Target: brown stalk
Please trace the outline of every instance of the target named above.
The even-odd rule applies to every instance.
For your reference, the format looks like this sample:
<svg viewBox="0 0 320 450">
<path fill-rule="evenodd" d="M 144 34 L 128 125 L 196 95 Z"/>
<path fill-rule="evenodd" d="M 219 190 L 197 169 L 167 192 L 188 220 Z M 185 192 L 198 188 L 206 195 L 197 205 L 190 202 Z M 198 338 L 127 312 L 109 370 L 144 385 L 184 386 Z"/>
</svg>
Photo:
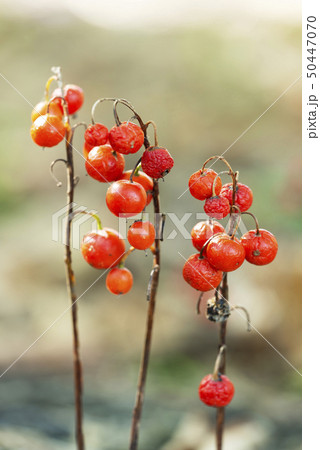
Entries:
<svg viewBox="0 0 320 450">
<path fill-rule="evenodd" d="M 65 256 L 66 280 L 67 289 L 71 302 L 72 324 L 73 346 L 73 359 L 74 381 L 75 409 L 76 415 L 75 420 L 76 434 L 77 450 L 85 450 L 82 420 L 83 414 L 82 396 L 83 392 L 83 385 L 82 366 L 80 356 L 79 343 L 78 320 L 77 297 L 75 290 L 75 278 L 72 266 L 71 237 L 71 220 L 67 220 L 65 232 Z M 66 159 L 67 181 L 67 200 L 68 204 L 67 217 L 72 217 L 73 211 L 74 190 L 75 184 L 73 158 L 72 147 L 73 129 L 67 132 L 66 143 Z"/>
<path fill-rule="evenodd" d="M 82 122 L 75 125 L 71 128 L 66 100 L 63 96 L 55 98 L 61 98 L 64 114 L 64 119 L 66 130 L 66 134 L 65 138 L 66 144 L 66 159 L 59 158 L 52 163 L 50 169 L 52 176 L 56 181 L 58 186 L 62 185 L 56 178 L 53 173 L 54 165 L 60 161 L 65 163 L 67 175 L 67 218 L 65 232 L 65 258 L 64 258 L 66 274 L 66 282 L 67 290 L 71 303 L 72 326 L 73 346 L 73 365 L 74 385 L 75 407 L 75 433 L 77 450 L 85 450 L 82 419 L 83 415 L 83 407 L 82 403 L 83 385 L 82 366 L 80 356 L 79 343 L 78 320 L 77 297 L 75 290 L 75 278 L 72 266 L 71 233 L 71 226 L 73 214 L 74 189 L 79 179 L 74 177 L 73 149 L 72 144 L 74 132 L 77 127 L 84 125 L 86 128 L 86 124 Z M 60 67 L 53 67 L 51 71 L 55 74 L 47 80 L 45 96 L 48 101 L 48 94 L 51 82 L 56 80 L 62 94 L 62 86 L 61 71 Z M 49 106 L 53 99 L 48 102 L 47 111 L 49 111 Z"/>
<path fill-rule="evenodd" d="M 153 197 L 153 202 L 155 217 L 155 224 L 156 236 L 154 250 L 154 260 L 152 273 L 148 289 L 148 305 L 144 343 L 140 365 L 135 403 L 133 411 L 129 449 L 132 450 L 137 450 L 138 446 L 139 430 L 142 412 L 149 360 L 151 348 L 152 334 L 155 308 L 156 304 L 156 295 L 159 281 L 160 263 L 160 249 L 161 233 L 160 206 L 159 184 L 157 180 L 154 180 Z M 146 133 L 146 126 L 141 126 L 145 134 L 145 140 L 144 144 L 147 149 L 150 145 Z"/>
</svg>

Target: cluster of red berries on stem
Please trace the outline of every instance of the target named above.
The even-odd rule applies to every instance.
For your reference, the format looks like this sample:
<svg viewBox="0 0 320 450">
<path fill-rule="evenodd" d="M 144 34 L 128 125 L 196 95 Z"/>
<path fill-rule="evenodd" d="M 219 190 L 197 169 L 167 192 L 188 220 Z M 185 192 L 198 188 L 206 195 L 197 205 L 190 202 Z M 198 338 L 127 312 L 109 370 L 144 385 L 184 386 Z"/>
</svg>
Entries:
<svg viewBox="0 0 320 450">
<path fill-rule="evenodd" d="M 124 238 L 114 230 L 104 229 L 89 233 L 84 236 L 81 250 L 84 258 L 92 266 L 99 269 L 112 269 L 107 273 L 106 286 L 110 292 L 117 295 L 126 293 L 131 289 L 133 282 L 133 277 L 131 273 L 124 265 L 126 259 L 133 249 L 140 250 L 153 250 L 153 244 L 156 237 L 155 227 L 151 222 L 143 219 L 143 212 L 152 199 L 153 195 L 154 181 L 165 176 L 173 166 L 173 160 L 167 149 L 158 146 L 156 125 L 151 120 L 145 124 L 129 102 L 122 99 L 115 99 L 103 98 L 94 103 L 92 110 L 92 124 L 86 129 L 84 137 L 84 154 L 86 158 L 85 167 L 89 176 L 100 182 L 111 182 L 106 193 L 106 204 L 108 208 L 116 217 L 129 218 L 141 213 L 142 217 L 131 225 L 127 234 L 127 239 L 132 248 L 125 252 Z M 154 127 L 155 139 L 155 147 L 147 146 L 142 155 L 132 170 L 125 171 L 125 155 L 137 153 L 145 143 L 146 130 L 151 123 Z M 115 125 L 109 129 L 106 125 L 95 122 L 94 117 L 95 108 L 103 101 L 112 101 L 115 120 Z M 118 116 L 117 107 L 119 103 L 129 108 L 138 120 L 139 125 L 129 121 L 121 122 Z M 158 163 L 155 172 L 154 158 Z M 104 259 L 101 254 L 108 255 Z"/>
<path fill-rule="evenodd" d="M 191 232 L 192 243 L 198 252 L 191 255 L 186 261 L 183 268 L 183 277 L 188 284 L 200 292 L 197 309 L 200 313 L 199 305 L 204 293 L 211 290 L 215 291 L 214 298 L 210 298 L 207 303 L 207 318 L 214 322 L 225 322 L 236 307 L 230 307 L 228 299 L 223 297 L 221 288 L 223 279 L 226 283 L 226 273 L 238 270 L 245 261 L 255 265 L 263 265 L 271 263 L 277 254 L 278 245 L 275 237 L 269 231 L 259 228 L 257 219 L 249 210 L 253 201 L 253 194 L 251 189 L 238 181 L 239 173 L 233 171 L 229 163 L 222 156 L 213 156 L 204 163 L 201 169 L 192 174 L 189 179 L 189 191 L 193 197 L 204 202 L 204 211 L 208 216 L 208 220 L 199 222 L 194 226 Z M 234 389 L 233 385 L 225 375 L 218 374 L 216 369 L 213 375 L 208 375 L 203 378 L 199 387 L 199 397 L 206 405 L 221 408 L 227 405 L 233 397 Z M 245 233 L 238 239 L 236 235 L 243 214 L 248 214 L 254 219 L 256 228 Z M 229 170 L 218 173 L 206 166 L 211 160 L 221 160 Z M 222 185 L 220 175 L 228 174 L 232 179 L 231 183 Z M 228 232 L 219 221 L 227 216 L 230 215 Z M 221 358 L 221 352 L 225 352 L 225 346 L 220 344 L 219 362 Z"/>
<path fill-rule="evenodd" d="M 133 413 L 130 448 L 137 449 L 139 424 L 141 416 L 151 342 L 153 319 L 160 266 L 160 242 L 162 238 L 164 215 L 160 213 L 160 205 L 158 179 L 168 174 L 174 165 L 174 161 L 167 149 L 158 145 L 156 124 L 152 121 L 144 123 L 132 105 L 125 99 L 103 98 L 96 101 L 92 108 L 92 124 L 88 127 L 82 122 L 70 127 L 70 116 L 76 113 L 85 101 L 82 89 L 75 85 L 62 85 L 60 67 L 52 67 L 53 76 L 49 78 L 46 84 L 44 100 L 37 104 L 32 113 L 31 137 L 38 146 L 52 148 L 64 140 L 66 145 L 66 159 L 58 158 L 51 163 L 51 173 L 58 186 L 62 186 L 52 172 L 56 162 L 64 162 L 67 173 L 67 217 L 65 239 L 66 282 L 71 304 L 73 337 L 74 371 L 76 419 L 76 437 L 78 450 L 84 450 L 84 438 L 82 428 L 82 369 L 79 350 L 79 335 L 77 323 L 77 297 L 75 291 L 75 279 L 72 267 L 71 248 L 71 222 L 76 214 L 89 214 L 97 220 L 97 230 L 86 234 L 83 238 L 81 252 L 86 262 L 97 269 L 107 270 L 106 287 L 112 293 L 118 295 L 128 293 L 133 284 L 133 275 L 125 266 L 126 259 L 135 250 L 150 250 L 153 255 L 153 268 L 151 272 L 147 293 L 148 306 L 146 335 L 139 374 L 137 397 Z M 91 178 L 102 183 L 112 183 L 106 191 L 106 204 L 111 213 L 118 217 L 132 217 L 141 213 L 141 218 L 135 221 L 128 230 L 127 236 L 130 247 L 126 252 L 124 239 L 116 230 L 103 226 L 98 216 L 82 211 L 73 211 L 74 189 L 79 180 L 74 174 L 72 141 L 75 129 L 81 125 L 85 127 L 83 151 L 86 171 Z M 111 128 L 94 120 L 95 107 L 103 101 L 112 101 L 115 123 Z M 125 170 L 125 155 L 137 153 L 144 146 L 142 154 L 132 170 Z M 117 110 L 118 103 L 124 105 L 135 115 L 125 122 L 120 121 Z M 156 227 L 144 218 L 145 209 L 153 199 Z M 150 145 L 147 135 L 149 124 L 154 127 L 154 145 Z M 50 96 L 49 91 L 52 81 L 57 81 L 58 87 Z M 138 124 L 132 123 L 136 119 Z"/>
<path fill-rule="evenodd" d="M 269 263 L 275 258 L 278 246 L 275 237 L 268 231 L 259 228 L 256 218 L 250 213 L 245 212 L 251 207 L 253 199 L 252 190 L 247 186 L 238 182 L 238 173 L 234 173 L 230 165 L 224 158 L 217 156 L 208 159 L 200 170 L 191 175 L 189 179 L 189 190 L 192 196 L 201 200 L 205 200 L 204 209 L 208 216 L 208 220 L 199 222 L 194 226 L 191 232 L 192 244 L 199 252 L 190 256 L 183 267 L 183 276 L 190 285 L 201 292 L 209 291 L 218 287 L 221 282 L 223 273 L 235 271 L 243 264 L 244 260 L 256 265 L 264 265 Z M 232 183 L 222 184 L 219 174 L 210 169 L 204 167 L 211 159 L 220 159 L 230 168 L 228 173 L 232 178 Z M 255 219 L 256 229 L 246 233 L 239 239 L 235 236 L 241 219 L 241 214 L 249 214 Z M 237 222 L 232 232 L 227 233 L 224 227 L 216 220 L 225 218 L 230 213 L 230 221 Z"/>
</svg>

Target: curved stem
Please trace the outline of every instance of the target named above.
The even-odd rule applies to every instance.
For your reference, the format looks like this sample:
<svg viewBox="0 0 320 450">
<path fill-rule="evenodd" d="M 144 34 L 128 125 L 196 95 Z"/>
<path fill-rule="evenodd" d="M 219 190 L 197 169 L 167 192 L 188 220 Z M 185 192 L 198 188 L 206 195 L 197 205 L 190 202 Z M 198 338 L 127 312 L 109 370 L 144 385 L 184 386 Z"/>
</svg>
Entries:
<svg viewBox="0 0 320 450">
<path fill-rule="evenodd" d="M 47 80 L 45 88 L 45 101 L 48 102 L 49 100 L 49 90 L 52 82 L 57 80 L 57 76 L 55 75 L 52 76 Z"/>
<path fill-rule="evenodd" d="M 157 291 L 159 279 L 160 267 L 160 258 L 161 224 L 162 220 L 160 218 L 160 197 L 158 180 L 154 179 L 153 198 L 153 202 L 155 217 L 155 223 L 156 237 L 154 247 L 154 259 L 153 268 L 148 286 L 147 295 L 148 305 L 146 325 L 144 344 L 141 359 L 135 404 L 133 410 L 129 450 L 137 450 L 138 446 L 139 430 L 144 398 L 144 394 L 151 348 L 152 334 Z M 141 127 L 140 119 L 141 120 L 145 137 L 144 145 L 146 149 L 150 146 L 144 125 L 140 117 L 134 112 L 138 119 Z"/>
<path fill-rule="evenodd" d="M 119 267 L 123 267 L 124 265 L 124 263 L 127 258 L 135 249 L 135 248 L 131 246 L 126 252 L 120 260 L 118 264 Z"/>
<path fill-rule="evenodd" d="M 220 176 L 221 175 L 226 174 L 231 175 L 230 172 L 231 171 L 222 171 L 218 173 L 217 172 L 216 178 L 215 176 L 212 188 L 212 196 L 216 196 L 216 189 L 215 191 L 217 181 Z"/>
<path fill-rule="evenodd" d="M 71 235 L 71 220 L 66 220 L 65 241 L 65 256 L 66 280 L 67 288 L 71 302 L 72 325 L 73 343 L 74 384 L 75 394 L 76 424 L 76 434 L 77 450 L 85 450 L 82 421 L 83 412 L 82 397 L 82 366 L 80 357 L 79 344 L 78 322 L 77 299 L 75 288 L 75 278 L 72 266 Z M 67 133 L 66 145 L 67 177 L 67 200 L 68 204 L 67 217 L 70 217 L 73 213 L 74 187 L 74 171 L 72 147 L 72 130 L 70 129 Z"/>
<path fill-rule="evenodd" d="M 254 219 L 256 227 L 256 236 L 260 236 L 260 230 L 258 221 L 256 217 L 253 213 L 245 211 L 245 212 L 240 213 L 243 215 L 244 214 L 249 215 Z"/>
<path fill-rule="evenodd" d="M 141 168 L 141 158 L 142 160 L 141 156 L 138 161 L 136 163 L 130 175 L 129 180 L 132 184 L 133 180 L 133 176 L 136 176 L 137 174 L 136 172 L 140 169 L 138 169 L 140 165 Z"/>
<path fill-rule="evenodd" d="M 225 410 L 223 406 L 217 409 L 216 422 L 216 446 L 217 450 L 222 450 L 222 446 L 224 425 Z M 219 344 L 218 349 L 226 345 L 226 338 L 227 320 L 220 323 L 219 338 Z M 227 302 L 229 298 L 228 289 L 227 273 L 225 273 L 221 284 L 219 288 L 220 294 Z M 220 365 L 220 373 L 223 374 L 225 373 L 226 365 L 226 351 L 224 351 L 224 357 Z"/>
<path fill-rule="evenodd" d="M 213 379 L 216 381 L 220 380 L 220 376 L 221 368 L 222 367 L 224 363 L 223 362 L 225 354 L 226 349 L 226 345 L 224 344 L 220 346 L 218 355 L 215 362 L 213 373 Z"/>
<path fill-rule="evenodd" d="M 250 317 L 249 313 L 245 307 L 237 305 L 235 305 L 230 308 L 230 311 L 237 309 L 240 309 L 244 311 L 246 316 L 247 322 L 247 331 L 250 332 L 251 330 L 251 324 Z"/>
<path fill-rule="evenodd" d="M 197 301 L 196 308 L 196 314 L 198 314 L 199 315 L 201 311 L 200 312 L 200 308 L 201 302 L 203 298 L 204 292 L 201 292 Z"/>
<path fill-rule="evenodd" d="M 89 215 L 95 219 L 97 223 L 97 226 L 98 230 L 102 230 L 103 229 L 101 220 L 98 215 L 97 215 L 93 213 L 81 210 L 74 210 L 68 217 L 68 219 L 71 223 L 73 219 L 77 214 L 82 214 Z"/>
<path fill-rule="evenodd" d="M 219 155 L 216 155 L 209 158 L 204 162 L 202 168 L 201 167 L 201 172 L 202 174 L 208 162 L 215 159 L 222 161 L 228 168 L 230 172 L 231 173 L 233 174 L 234 173 L 231 166 L 226 159 Z"/>
<path fill-rule="evenodd" d="M 151 120 L 149 121 L 145 124 L 146 130 L 147 128 L 150 124 L 153 126 L 154 132 L 154 146 L 157 147 L 158 145 L 158 144 L 157 127 L 154 121 Z"/>
<path fill-rule="evenodd" d="M 68 164 L 67 160 L 66 160 L 62 158 L 58 158 L 51 163 L 50 168 L 50 173 L 53 179 L 55 180 L 57 187 L 61 187 L 62 186 L 62 182 L 58 180 L 56 176 L 54 174 L 53 170 L 55 165 L 59 162 L 63 162 L 66 166 L 66 168 Z"/>
<path fill-rule="evenodd" d="M 209 158 L 204 162 L 202 168 L 201 167 L 201 172 L 202 174 L 208 162 L 212 160 L 219 160 L 223 162 L 228 168 L 229 170 L 229 174 L 232 178 L 233 189 L 232 198 L 232 202 L 231 206 L 235 205 L 235 200 L 237 184 L 238 177 L 239 173 L 233 171 L 231 166 L 227 160 L 221 156 L 220 155 L 216 155 Z"/>
</svg>

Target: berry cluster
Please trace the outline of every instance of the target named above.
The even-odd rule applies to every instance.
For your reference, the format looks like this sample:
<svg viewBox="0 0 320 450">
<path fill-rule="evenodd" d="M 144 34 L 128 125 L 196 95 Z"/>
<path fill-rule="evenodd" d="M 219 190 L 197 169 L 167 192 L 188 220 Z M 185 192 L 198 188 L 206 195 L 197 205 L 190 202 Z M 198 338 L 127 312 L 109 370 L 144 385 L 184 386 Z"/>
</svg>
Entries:
<svg viewBox="0 0 320 450">
<path fill-rule="evenodd" d="M 71 304 L 76 418 L 76 432 L 77 448 L 81 450 L 85 448 L 82 427 L 82 369 L 79 348 L 79 334 L 77 322 L 77 297 L 75 291 L 75 278 L 72 266 L 72 253 L 71 242 L 72 220 L 76 214 L 89 214 L 97 220 L 97 230 L 86 234 L 83 238 L 81 252 L 86 262 L 95 268 L 107 270 L 106 287 L 112 293 L 117 295 L 127 293 L 133 285 L 133 275 L 124 265 L 126 259 L 135 250 L 150 250 L 153 255 L 153 264 L 147 289 L 148 311 L 148 318 L 139 374 L 138 388 L 132 421 L 131 446 L 138 441 L 138 433 L 148 366 L 157 289 L 158 289 L 160 265 L 160 248 L 165 216 L 160 210 L 160 197 L 158 180 L 168 174 L 174 165 L 174 161 L 167 149 L 158 145 L 156 124 L 152 121 L 144 123 L 132 105 L 127 100 L 107 98 L 97 100 L 92 108 L 92 123 L 88 128 L 83 121 L 71 126 L 70 119 L 79 109 L 85 100 L 81 87 L 73 85 L 63 85 L 60 67 L 52 67 L 53 74 L 46 83 L 44 100 L 37 104 L 32 113 L 31 137 L 36 144 L 42 147 L 53 147 L 64 141 L 66 149 L 65 159 L 60 157 L 54 160 L 51 165 L 51 173 L 58 186 L 63 185 L 54 177 L 53 168 L 58 161 L 65 164 L 67 179 L 67 218 L 65 232 L 65 250 L 66 282 Z M 131 247 L 126 251 L 124 238 L 115 230 L 107 227 L 103 227 L 99 217 L 94 214 L 80 210 L 74 210 L 74 192 L 79 178 L 74 176 L 73 147 L 72 143 L 75 130 L 82 124 L 85 128 L 83 150 L 86 172 L 93 179 L 102 183 L 111 183 L 106 192 L 106 203 L 108 208 L 115 216 L 127 218 L 141 213 L 141 217 L 130 226 L 126 236 Z M 113 102 L 115 125 L 108 128 L 105 124 L 94 122 L 94 112 L 97 105 L 105 100 Z M 137 153 L 144 146 L 141 156 L 132 170 L 125 170 L 125 155 Z M 145 219 L 144 211 L 152 199 L 156 223 L 156 227 Z M 131 119 L 121 122 L 117 112 L 117 104 L 122 104 L 130 110 Z M 149 124 L 154 127 L 154 145 L 150 145 L 147 133 Z M 59 87 L 49 95 L 50 86 L 54 80 Z M 132 122 L 136 120 L 138 124 Z"/>
<path fill-rule="evenodd" d="M 41 147 L 53 147 L 60 143 L 64 138 L 69 127 L 68 116 L 77 112 L 82 106 L 84 99 L 84 95 L 82 89 L 78 86 L 69 84 L 60 89 L 59 87 L 53 92 L 51 97 L 49 99 L 48 91 L 50 84 L 53 79 L 49 79 L 46 91 L 46 99 L 38 103 L 33 110 L 31 115 L 32 125 L 30 131 L 31 136 L 34 142 Z"/>
<path fill-rule="evenodd" d="M 208 220 L 199 222 L 194 226 L 191 232 L 192 243 L 198 252 L 190 256 L 185 263 L 183 269 L 183 276 L 186 282 L 195 289 L 201 292 L 200 301 L 203 293 L 214 289 L 216 293 L 215 300 L 209 298 L 207 306 L 207 318 L 212 321 L 226 321 L 232 310 L 229 306 L 228 301 L 221 296 L 221 284 L 227 273 L 238 269 L 245 260 L 254 265 L 263 265 L 271 263 L 277 254 L 278 244 L 272 233 L 259 227 L 257 220 L 253 214 L 246 211 L 251 207 L 253 200 L 252 190 L 246 185 L 238 182 L 238 172 L 234 173 L 228 161 L 219 156 L 215 156 L 206 160 L 201 169 L 191 175 L 189 179 L 189 191 L 193 197 L 204 202 L 204 211 L 208 216 Z M 199 389 L 199 397 L 206 405 L 218 407 L 226 406 L 232 400 L 234 389 L 232 383 L 224 376 L 213 377 L 209 375 L 202 380 Z M 248 214 L 255 219 L 256 229 L 247 232 L 239 239 L 235 236 L 243 214 Z M 225 163 L 229 170 L 219 173 L 205 166 L 211 159 L 218 159 Z M 225 173 L 231 176 L 233 182 L 222 185 L 220 175 Z M 228 215 L 230 216 L 228 233 L 219 221 Z"/>
<path fill-rule="evenodd" d="M 190 256 L 184 265 L 183 272 L 184 279 L 194 288 L 203 292 L 217 288 L 221 281 L 224 272 L 230 272 L 239 268 L 243 263 L 245 259 L 249 262 L 256 265 L 264 265 L 269 263 L 275 258 L 278 247 L 275 237 L 267 230 L 259 229 L 257 222 L 256 230 L 250 230 L 239 239 L 235 237 L 241 215 L 249 209 L 253 200 L 252 190 L 244 184 L 237 182 L 238 174 L 234 174 L 231 167 L 229 173 L 233 178 L 233 182 L 223 185 L 219 176 L 215 171 L 204 167 L 210 158 L 201 169 L 190 176 L 189 181 L 189 190 L 192 196 L 200 200 L 205 200 L 204 210 L 209 217 L 207 221 L 198 222 L 191 231 L 192 244 L 200 252 Z M 230 213 L 230 223 L 238 219 L 238 223 L 234 230 L 228 233 L 222 225 L 215 219 L 224 219 Z"/>
<path fill-rule="evenodd" d="M 129 121 L 120 122 L 115 108 L 115 118 L 116 124 L 110 129 L 103 124 L 94 122 L 85 130 L 83 152 L 86 159 L 85 166 L 88 175 L 99 182 L 111 182 L 106 194 L 106 204 L 108 208 L 115 216 L 128 218 L 144 212 L 145 208 L 151 201 L 153 197 L 154 181 L 167 175 L 173 166 L 174 162 L 168 150 L 157 145 L 156 127 L 155 131 L 156 146 L 146 145 L 146 131 L 149 124 L 155 125 L 152 121 L 144 125 L 139 116 L 139 125 Z M 107 273 L 106 286 L 110 292 L 117 295 L 126 293 L 131 289 L 133 282 L 132 273 L 124 266 L 124 262 L 128 255 L 133 249 L 154 251 L 153 246 L 156 234 L 154 225 L 150 222 L 143 219 L 143 213 L 141 219 L 135 221 L 128 230 L 127 238 L 131 248 L 126 254 L 124 240 L 115 230 L 100 229 L 96 232 L 92 232 L 84 236 L 81 251 L 86 261 L 94 267 L 100 269 L 112 269 Z M 124 171 L 125 167 L 125 155 L 137 153 L 145 143 L 146 148 L 133 170 Z M 117 100 L 132 110 L 132 106 L 128 102 Z"/>
</svg>

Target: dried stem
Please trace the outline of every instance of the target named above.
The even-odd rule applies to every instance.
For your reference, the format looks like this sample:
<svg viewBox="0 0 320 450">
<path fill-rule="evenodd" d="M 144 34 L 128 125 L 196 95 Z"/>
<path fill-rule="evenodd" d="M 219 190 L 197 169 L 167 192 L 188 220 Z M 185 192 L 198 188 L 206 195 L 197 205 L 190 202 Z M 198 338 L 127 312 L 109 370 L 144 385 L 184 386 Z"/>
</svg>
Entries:
<svg viewBox="0 0 320 450">
<path fill-rule="evenodd" d="M 157 180 L 154 179 L 153 198 L 153 202 L 155 217 L 155 224 L 156 236 L 154 250 L 154 263 L 150 281 L 149 282 L 147 295 L 148 303 L 145 337 L 140 366 L 135 404 L 133 411 L 129 450 L 137 450 L 138 446 L 139 430 L 142 411 L 144 398 L 144 394 L 151 347 L 153 324 L 156 301 L 156 295 L 159 281 L 160 263 L 160 248 L 161 234 L 160 205 L 159 185 Z M 146 128 L 143 123 L 143 129 L 145 136 L 145 140 L 144 144 L 147 149 L 150 145 L 146 133 Z M 140 123 L 141 118 L 133 111 L 137 117 Z"/>
<path fill-rule="evenodd" d="M 65 234 L 65 256 L 66 280 L 67 288 L 71 302 L 73 345 L 74 382 L 75 402 L 76 418 L 75 422 L 76 426 L 76 434 L 77 450 L 85 450 L 82 421 L 83 412 L 82 397 L 82 368 L 79 347 L 78 318 L 77 303 L 76 304 L 77 298 L 75 291 L 75 278 L 72 266 L 71 239 L 71 220 L 67 220 Z M 67 214 L 68 218 L 72 216 L 73 212 L 74 188 L 74 171 L 72 147 L 73 130 L 70 130 L 67 135 L 66 142 L 66 153 L 67 187 L 67 197 L 68 207 Z"/>
<path fill-rule="evenodd" d="M 247 211 L 245 212 L 240 213 L 243 214 L 249 215 L 254 219 L 256 227 L 256 236 L 260 236 L 260 232 L 259 225 L 258 221 L 256 217 L 253 213 Z"/>
<path fill-rule="evenodd" d="M 224 407 L 217 408 L 216 425 L 216 446 L 217 450 L 222 450 L 222 446 L 224 426 L 224 422 L 225 412 Z M 226 334 L 227 320 L 220 323 L 219 338 L 219 347 L 218 345 L 219 353 L 221 348 L 226 345 Z M 221 296 L 228 301 L 228 289 L 227 274 L 225 273 L 222 283 L 220 288 L 219 288 Z M 226 368 L 226 350 L 224 350 L 224 357 L 220 365 L 220 373 L 224 375 Z"/>
<path fill-rule="evenodd" d="M 200 312 L 200 308 L 201 302 L 203 298 L 204 292 L 201 292 L 198 298 L 196 306 L 196 314 L 198 314 L 199 315 L 201 311 Z"/>
</svg>

